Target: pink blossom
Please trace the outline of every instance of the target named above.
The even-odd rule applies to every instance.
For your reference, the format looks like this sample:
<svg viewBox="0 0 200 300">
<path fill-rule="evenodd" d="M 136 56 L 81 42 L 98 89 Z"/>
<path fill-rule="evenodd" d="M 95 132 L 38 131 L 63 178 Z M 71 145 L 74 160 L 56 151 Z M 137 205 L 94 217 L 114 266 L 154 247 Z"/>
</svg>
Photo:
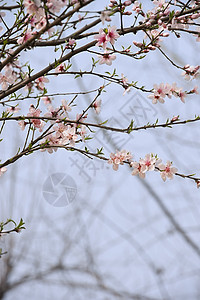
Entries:
<svg viewBox="0 0 200 300">
<path fill-rule="evenodd" d="M 106 50 L 105 49 L 104 54 L 100 55 L 98 55 L 100 59 L 99 62 L 99 64 L 106 64 L 110 66 L 111 64 L 112 66 L 112 61 L 116 59 L 116 55 L 112 54 L 110 54 L 111 52 Z"/>
<path fill-rule="evenodd" d="M 63 133 L 66 129 L 67 131 L 67 126 L 62 123 L 57 124 L 59 125 L 54 125 L 53 128 L 55 131 L 55 136 L 57 139 L 62 138 L 64 137 Z"/>
<path fill-rule="evenodd" d="M 179 97 L 184 104 L 185 102 L 186 93 L 182 91 L 182 88 L 179 88 L 175 87 L 177 88 L 172 87 L 171 90 L 172 94 L 176 97 Z"/>
<path fill-rule="evenodd" d="M 24 89 L 29 91 L 30 92 L 34 91 L 33 90 L 33 82 L 29 82 L 24 88 Z M 25 76 L 25 78 L 26 78 L 26 77 Z"/>
<path fill-rule="evenodd" d="M 49 135 L 45 137 L 45 139 L 40 142 L 41 147 L 40 150 L 42 152 L 46 151 L 47 149 L 48 153 L 52 154 L 54 150 L 56 153 L 57 149 L 56 147 L 52 147 L 51 149 L 51 147 L 45 148 L 45 145 L 52 146 L 57 146 L 59 145 L 58 140 L 58 139 L 51 134 L 49 134 Z"/>
<path fill-rule="evenodd" d="M 37 89 L 42 90 L 44 90 L 44 83 L 48 83 L 50 81 L 48 79 L 43 76 L 41 77 L 40 77 L 37 79 L 35 81 Z"/>
<path fill-rule="evenodd" d="M 161 178 L 164 180 L 162 181 L 166 181 L 166 178 L 173 179 L 173 175 L 178 171 L 178 169 L 174 167 L 171 167 L 172 163 L 173 162 L 167 161 L 166 165 L 165 165 L 161 163 L 157 165 L 158 168 L 160 172 Z"/>
<path fill-rule="evenodd" d="M 13 83 L 15 82 L 17 78 L 16 73 L 13 69 L 13 68 L 11 64 L 9 64 L 5 66 L 3 70 L 5 71 L 5 75 L 7 78 L 9 82 L 9 83 Z M 15 67 L 19 67 L 16 65 L 20 62 L 16 61 L 15 63 Z"/>
<path fill-rule="evenodd" d="M 124 96 L 127 91 L 129 93 L 131 88 L 132 87 L 127 84 L 128 81 L 127 76 L 126 78 L 122 72 L 121 77 L 122 75 L 122 79 L 121 79 L 123 84 L 124 90 L 125 88 L 123 95 Z"/>
<path fill-rule="evenodd" d="M 65 70 L 65 65 L 63 64 L 61 64 L 55 68 L 55 72 L 58 73 L 64 72 Z"/>
<path fill-rule="evenodd" d="M 46 96 L 40 98 L 43 100 L 43 101 L 45 105 L 51 104 L 52 103 L 52 99 L 51 101 L 50 97 Z"/>
<path fill-rule="evenodd" d="M 6 90 L 8 88 L 9 84 L 13 83 L 13 80 L 9 77 L 5 75 L 4 76 L 1 72 L 0 75 L 0 82 L 2 89 L 2 90 Z"/>
<path fill-rule="evenodd" d="M 64 131 L 63 132 L 63 136 L 64 136 L 60 143 L 63 144 L 68 144 L 69 142 L 70 146 L 74 146 L 75 145 L 75 141 L 76 141 L 78 137 L 76 133 L 76 128 L 75 126 L 71 127 L 70 125 L 67 125 L 67 129 Z"/>
<path fill-rule="evenodd" d="M 48 107 L 48 111 L 50 111 L 46 113 L 45 112 L 44 117 L 49 118 L 51 118 L 60 119 L 60 115 L 59 113 L 60 109 L 59 108 L 55 108 L 51 105 L 49 106 Z M 55 123 L 55 120 L 51 120 L 51 122 L 50 120 L 51 124 Z"/>
<path fill-rule="evenodd" d="M 178 95 L 183 103 L 185 103 L 185 101 L 186 93 L 181 90 L 183 89 L 180 89 Z"/>
<path fill-rule="evenodd" d="M 152 103 L 155 104 L 159 101 L 160 103 L 164 103 L 165 102 L 163 98 L 164 97 L 160 97 L 162 96 L 160 95 L 156 92 L 152 93 L 154 94 L 148 95 L 148 98 L 152 99 Z"/>
<path fill-rule="evenodd" d="M 0 176 L 4 174 L 7 170 L 7 168 L 5 167 L 1 167 L 0 170 Z"/>
<path fill-rule="evenodd" d="M 168 96 L 170 99 L 172 95 L 176 97 L 177 97 L 177 96 L 179 89 L 176 85 L 176 83 L 173 83 L 170 88 L 170 86 L 169 85 L 170 89 L 170 90 L 168 94 Z"/>
<path fill-rule="evenodd" d="M 116 26 L 112 26 L 112 27 L 109 26 L 106 32 L 104 29 L 103 31 L 102 27 L 99 31 L 99 34 L 94 36 L 94 38 L 98 41 L 96 45 L 97 46 L 98 46 L 102 45 L 103 49 L 106 49 L 107 43 L 108 42 L 110 42 L 113 46 L 115 42 L 115 41 L 119 36 L 119 35 L 116 30 Z"/>
<path fill-rule="evenodd" d="M 75 39 L 73 39 L 69 38 L 68 44 L 70 45 L 68 46 L 74 46 L 76 42 Z"/>
<path fill-rule="evenodd" d="M 139 175 L 140 178 L 144 179 L 145 177 L 145 173 L 142 169 L 142 166 L 139 164 L 141 163 L 139 163 L 135 161 L 136 162 L 132 162 L 131 165 L 131 167 L 133 167 L 132 175 L 134 176 L 135 175 Z"/>
<path fill-rule="evenodd" d="M 71 49 L 75 47 L 76 43 L 76 40 L 74 39 L 69 38 L 69 40 L 66 44 L 65 48 L 67 49 Z"/>
<path fill-rule="evenodd" d="M 131 163 L 131 167 L 133 167 L 132 175 L 139 175 L 140 178 L 145 178 L 145 174 L 147 171 L 151 171 L 155 170 L 156 165 L 158 162 L 158 158 L 154 155 L 152 153 L 150 154 L 146 154 L 144 159 L 141 158 L 139 162 L 140 163 L 136 162 L 137 161 Z"/>
<path fill-rule="evenodd" d="M 39 8 L 35 3 L 35 1 L 31 0 L 24 0 L 23 3 L 26 9 L 27 9 L 27 13 L 31 15 L 37 13 L 37 11 Z"/>
<path fill-rule="evenodd" d="M 100 17 L 101 20 L 103 25 L 104 25 L 105 21 L 110 22 L 111 20 L 110 15 L 109 17 L 110 12 L 108 11 L 102 11 Z"/>
<path fill-rule="evenodd" d="M 49 9 L 52 13 L 59 13 L 62 8 L 67 5 L 67 1 L 65 0 L 48 0 L 47 3 L 47 5 Z"/>
<path fill-rule="evenodd" d="M 8 108 L 7 107 L 7 111 L 14 114 L 15 113 L 16 113 L 21 109 L 17 106 L 12 106 Z"/>
<path fill-rule="evenodd" d="M 152 154 L 146 154 L 144 159 L 140 159 L 139 163 L 140 163 L 142 171 L 143 172 L 149 171 L 153 171 L 155 168 L 156 159 L 154 155 Z"/>
<path fill-rule="evenodd" d="M 83 114 L 77 114 L 76 117 L 76 121 L 81 122 L 83 123 L 87 117 L 88 115 L 87 114 L 83 116 L 81 115 Z M 76 127 L 80 126 L 76 123 L 76 124 L 73 125 Z"/>
<path fill-rule="evenodd" d="M 107 41 L 109 41 L 113 46 L 115 42 L 115 41 L 119 36 L 119 35 L 116 30 L 116 26 L 112 26 L 111 28 L 109 25 L 108 30 L 106 37 Z"/>
<path fill-rule="evenodd" d="M 33 32 L 29 29 L 28 29 L 23 36 L 18 39 L 17 42 L 19 44 L 23 44 L 24 43 L 32 37 L 36 32 Z"/>
<path fill-rule="evenodd" d="M 170 4 L 166 3 L 166 1 L 164 0 L 155 0 L 153 1 L 154 5 L 155 5 L 160 8 L 164 8 L 168 5 Z"/>
<path fill-rule="evenodd" d="M 68 105 L 66 100 L 62 100 L 62 108 L 67 115 L 67 112 L 71 111 L 71 107 Z"/>
<path fill-rule="evenodd" d="M 96 46 L 98 46 L 102 45 L 103 49 L 106 49 L 107 44 L 108 40 L 107 41 L 107 36 L 103 29 L 100 29 L 99 32 L 99 34 L 94 36 L 94 37 L 98 42 L 97 41 Z"/>
<path fill-rule="evenodd" d="M 126 86 L 128 81 L 127 77 L 125 77 L 123 73 L 121 74 L 123 86 Z"/>
<path fill-rule="evenodd" d="M 101 109 L 101 104 L 102 100 L 100 99 L 98 100 L 96 100 L 93 104 L 93 108 L 94 108 L 96 113 L 99 114 Z"/>
<path fill-rule="evenodd" d="M 182 74 L 186 80 L 192 80 L 194 78 L 198 78 L 200 75 L 200 73 L 198 71 L 200 67 L 200 66 L 196 66 L 196 67 L 188 65 L 186 65 L 185 67 L 184 65 L 184 70 L 185 70 Z"/>
<path fill-rule="evenodd" d="M 35 26 L 37 22 L 37 20 L 35 16 L 31 16 L 29 15 L 25 20 L 25 22 L 29 23 L 31 26 L 31 27 L 35 27 Z"/>
<path fill-rule="evenodd" d="M 158 100 L 160 103 L 164 103 L 165 101 L 164 102 L 164 97 L 169 93 L 170 89 L 170 87 L 169 86 L 164 84 L 165 83 L 161 83 L 159 86 L 156 84 L 154 84 L 154 88 L 153 92 L 154 92 L 153 94 L 148 96 L 151 100 L 152 98 L 152 103 L 155 104 L 156 104 Z"/>
<path fill-rule="evenodd" d="M 28 124 L 23 120 L 19 121 L 18 120 L 18 125 L 19 125 L 22 131 L 26 128 L 24 127 Z"/>
<path fill-rule="evenodd" d="M 170 86 L 167 84 L 161 83 L 158 87 L 157 84 L 154 84 L 154 90 L 159 94 L 160 94 L 161 97 L 165 97 L 169 92 L 170 90 Z"/>
<path fill-rule="evenodd" d="M 119 164 L 123 165 L 125 161 L 131 162 L 129 161 L 133 158 L 132 157 L 131 153 L 125 150 L 120 150 L 122 151 L 117 151 L 116 154 L 112 153 L 110 155 L 110 159 L 108 161 L 109 164 L 113 164 L 113 169 L 117 171 L 119 166 Z"/>
<path fill-rule="evenodd" d="M 34 105 L 30 105 L 29 112 L 27 115 L 29 117 L 39 117 L 41 112 L 39 109 L 35 109 Z M 40 133 L 41 132 L 45 124 L 44 122 L 39 119 L 31 119 L 30 121 L 32 122 L 35 128 L 39 128 Z"/>
<path fill-rule="evenodd" d="M 38 23 L 37 21 L 36 28 L 40 30 L 41 29 L 45 27 L 47 23 L 46 18 L 46 16 L 43 16 L 39 21 Z"/>
<path fill-rule="evenodd" d="M 198 94 L 198 86 L 196 86 L 189 92 L 192 93 Z"/>
<path fill-rule="evenodd" d="M 134 3 L 132 9 L 132 10 L 137 12 L 138 14 L 141 10 L 141 3 L 137 2 L 139 1 L 134 1 Z"/>
</svg>

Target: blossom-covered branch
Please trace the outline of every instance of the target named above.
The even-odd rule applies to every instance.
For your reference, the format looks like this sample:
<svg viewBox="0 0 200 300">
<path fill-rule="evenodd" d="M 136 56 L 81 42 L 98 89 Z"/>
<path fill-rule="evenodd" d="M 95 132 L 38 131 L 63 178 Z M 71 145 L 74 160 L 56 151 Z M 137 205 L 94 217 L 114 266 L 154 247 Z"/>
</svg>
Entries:
<svg viewBox="0 0 200 300">
<path fill-rule="evenodd" d="M 85 146 L 93 136 L 92 128 L 129 134 L 144 129 L 173 127 L 177 125 L 199 121 L 199 116 L 192 119 L 180 120 L 178 115 L 169 119 L 164 123 L 156 122 L 152 124 L 148 123 L 142 126 L 134 126 L 134 120 L 130 120 L 129 125 L 125 128 L 110 127 L 106 122 L 89 121 L 90 112 L 100 113 L 103 101 L 100 97 L 109 85 L 114 83 L 122 87 L 122 96 L 134 89 L 148 94 L 147 100 L 154 104 L 165 103 L 166 99 L 176 98 L 181 100 L 180 105 L 185 102 L 187 96 L 198 94 L 198 85 L 192 85 L 187 91 L 176 83 L 157 83 L 147 88 L 148 83 L 138 83 L 137 78 L 128 79 L 124 73 L 118 74 L 117 68 L 111 69 L 113 64 L 119 62 L 122 56 L 137 62 L 146 57 L 150 57 L 151 53 L 158 50 L 173 67 L 183 70 L 181 76 L 189 82 L 198 79 L 200 75 L 200 65 L 192 65 L 187 62 L 182 66 L 173 61 L 163 48 L 162 38 L 166 41 L 172 36 L 181 37 L 181 31 L 194 36 L 196 42 L 200 42 L 200 33 L 198 23 L 200 16 L 200 1 L 189 1 L 185 4 L 179 1 L 155 0 L 149 3 L 149 10 L 140 1 L 119 1 L 111 0 L 107 6 L 98 11 L 89 10 L 94 0 L 53 0 L 41 1 L 25 0 L 15 6 L 3 6 L 0 15 L 1 46 L 0 79 L 1 88 L 0 95 L 0 102 L 2 110 L 0 134 L 3 134 L 5 124 L 12 120 L 17 122 L 24 134 L 24 141 L 22 149 L 12 157 L 0 164 L 0 175 L 6 172 L 6 166 L 29 154 L 39 150 L 52 153 L 59 148 L 77 151 L 88 157 L 96 156 L 113 164 L 113 168 L 117 171 L 119 164 L 128 163 L 133 170 L 131 174 L 144 178 L 147 171 L 155 171 L 159 172 L 163 180 L 172 179 L 174 175 L 195 180 L 199 184 L 199 179 L 190 175 L 179 174 L 169 159 L 165 165 L 154 154 L 147 154 L 144 159 L 133 161 L 130 152 L 120 149 L 108 158 L 100 151 L 96 153 L 90 153 Z M 101 83 L 100 87 L 89 88 L 87 92 L 74 91 L 70 92 L 66 89 L 63 93 L 55 92 L 48 93 L 48 84 L 61 75 L 65 77 L 69 76 L 75 79 L 90 76 L 96 77 Z M 36 71 L 32 67 L 32 62 L 22 63 L 21 56 L 26 50 L 30 53 L 40 47 L 54 47 L 54 52 L 51 56 L 49 62 Z M 73 58 L 79 57 L 89 57 L 90 65 L 83 70 L 73 68 Z M 96 91 L 96 96 L 84 107 L 79 108 L 77 98 L 91 93 Z M 7 25 L 7 12 L 12 16 L 11 26 Z M 127 35 L 129 39 L 129 45 L 125 47 L 122 43 Z M 119 18 L 118 24 L 113 24 L 113 18 L 117 14 Z M 71 99 L 61 99 L 60 96 L 71 96 L 75 96 Z M 22 109 L 24 113 L 18 116 L 13 116 Z M 79 112 L 73 115 L 75 105 Z M 133 38 L 133 34 L 139 38 L 136 42 Z M 61 102 L 52 101 L 53 96 Z M 26 102 L 32 101 L 27 109 Z M 98 71 L 98 67 L 103 68 L 102 72 Z M 43 108 L 45 104 L 45 113 Z"/>
</svg>

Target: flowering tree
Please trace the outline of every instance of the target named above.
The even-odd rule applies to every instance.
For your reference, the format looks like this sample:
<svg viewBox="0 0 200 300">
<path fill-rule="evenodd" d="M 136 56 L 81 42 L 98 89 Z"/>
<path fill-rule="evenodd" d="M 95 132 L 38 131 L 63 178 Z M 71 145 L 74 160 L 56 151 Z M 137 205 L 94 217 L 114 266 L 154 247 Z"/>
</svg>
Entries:
<svg viewBox="0 0 200 300">
<path fill-rule="evenodd" d="M 148 87 L 148 82 L 139 83 L 129 79 L 123 74 L 118 74 L 117 69 L 112 70 L 112 61 L 118 61 L 125 56 L 136 62 L 146 57 L 150 59 L 152 51 L 158 51 L 165 57 L 167 62 L 180 70 L 180 74 L 188 81 L 198 78 L 200 66 L 178 65 L 166 54 L 162 47 L 162 39 L 167 41 L 172 35 L 178 38 L 182 37 L 182 33 L 190 35 L 199 43 L 200 39 L 199 21 L 200 15 L 200 1 L 175 1 L 155 0 L 150 4 L 151 9 L 147 9 L 137 1 L 111 1 L 99 11 L 90 10 L 90 6 L 96 1 L 92 0 L 47 0 L 41 1 L 25 0 L 11 6 L 3 3 L 0 8 L 1 32 L 0 94 L 1 114 L 1 144 L 8 137 L 3 137 L 4 128 L 14 121 L 24 135 L 24 144 L 19 146 L 17 153 L 0 162 L 0 176 L 9 170 L 9 165 L 37 151 L 45 151 L 52 153 L 60 148 L 70 151 L 75 151 L 89 158 L 95 157 L 105 161 L 112 165 L 114 170 L 118 170 L 119 165 L 128 164 L 131 169 L 132 175 L 137 175 L 141 178 L 145 178 L 147 171 L 156 171 L 164 181 L 171 179 L 176 176 L 193 180 L 199 188 L 200 178 L 193 174 L 181 174 L 169 159 L 165 164 L 156 154 L 148 153 L 138 161 L 133 161 L 132 149 L 118 149 L 107 158 L 101 146 L 94 152 L 90 152 L 90 139 L 96 135 L 92 130 L 99 129 L 110 132 L 114 131 L 120 134 L 131 134 L 136 131 L 152 128 L 169 128 L 179 125 L 199 121 L 200 117 L 196 116 L 192 119 L 181 119 L 178 114 L 162 123 L 157 120 L 153 123 L 137 127 L 131 119 L 126 128 L 111 127 L 106 120 L 99 122 L 92 122 L 90 118 L 91 110 L 99 114 L 103 103 L 100 95 L 108 89 L 109 84 L 122 86 L 122 96 L 134 89 L 142 91 L 152 104 L 164 103 L 168 99 L 175 98 L 183 103 L 193 94 L 198 94 L 197 86 L 191 84 L 191 88 L 186 91 L 176 83 L 156 82 L 153 87 Z M 54 81 L 65 75 L 71 76 L 75 79 L 89 76 L 101 79 L 101 83 L 98 87 L 94 86 L 86 92 L 76 91 L 70 92 L 67 85 L 64 93 L 48 92 L 50 85 L 52 91 Z M 34 69 L 34 54 L 36 50 L 41 48 L 54 50 L 51 54 L 49 64 L 38 70 Z M 72 59 L 80 55 L 90 57 L 90 66 L 85 70 L 74 70 Z M 84 94 L 91 94 L 93 99 L 83 110 L 79 101 Z M 4 228 L 8 223 L 1 223 L 0 234 L 9 232 Z M 19 231 L 24 225 L 21 219 L 20 224 L 10 231 Z M 129 36 L 129 46 L 123 46 L 123 38 Z M 98 70 L 98 64 L 105 65 L 104 73 Z M 24 62 L 23 57 L 28 53 L 28 62 Z M 139 36 L 140 41 L 135 41 L 132 35 Z"/>
</svg>

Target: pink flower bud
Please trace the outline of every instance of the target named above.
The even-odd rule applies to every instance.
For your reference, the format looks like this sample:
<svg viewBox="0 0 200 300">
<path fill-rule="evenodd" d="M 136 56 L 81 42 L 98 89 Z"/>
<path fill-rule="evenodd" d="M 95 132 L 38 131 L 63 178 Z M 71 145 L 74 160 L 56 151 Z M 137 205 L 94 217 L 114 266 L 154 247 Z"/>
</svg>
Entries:
<svg viewBox="0 0 200 300">
<path fill-rule="evenodd" d="M 132 1 L 128 0 L 130 1 L 125 1 L 123 4 L 126 6 L 128 6 L 132 4 Z"/>
<path fill-rule="evenodd" d="M 168 37 L 169 35 L 169 33 L 167 32 L 165 33 L 163 33 L 162 36 L 164 37 Z"/>
<path fill-rule="evenodd" d="M 179 118 L 179 116 L 176 116 L 172 118 L 171 121 L 172 122 L 174 122 L 178 120 Z"/>
<path fill-rule="evenodd" d="M 192 19 L 196 19 L 200 17 L 200 14 L 198 13 L 194 14 L 189 17 Z"/>
<path fill-rule="evenodd" d="M 132 15 L 132 12 L 130 11 L 126 11 L 128 12 L 123 13 L 123 15 Z"/>
<path fill-rule="evenodd" d="M 196 180 L 197 188 L 199 188 L 200 186 L 200 180 Z"/>
</svg>

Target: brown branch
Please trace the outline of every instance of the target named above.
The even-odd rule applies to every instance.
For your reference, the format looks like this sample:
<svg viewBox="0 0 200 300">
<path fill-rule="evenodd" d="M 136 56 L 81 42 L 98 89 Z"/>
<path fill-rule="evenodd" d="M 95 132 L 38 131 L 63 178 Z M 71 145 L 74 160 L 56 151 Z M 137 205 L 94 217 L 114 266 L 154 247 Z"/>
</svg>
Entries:
<svg viewBox="0 0 200 300">
<path fill-rule="evenodd" d="M 54 21 L 51 23 L 47 23 L 47 25 L 38 32 L 35 34 L 23 44 L 21 45 L 0 64 L 0 70 L 1 70 L 9 63 L 13 61 L 14 57 L 16 57 L 22 50 L 26 48 L 32 44 L 34 44 L 34 41 L 37 39 L 44 33 L 51 28 L 55 26 L 60 24 L 62 20 L 63 20 L 73 15 L 83 6 L 85 6 L 94 1 L 95 0 L 88 0 L 81 5 L 80 4 L 69 12 L 65 14 L 63 14 Z"/>
<path fill-rule="evenodd" d="M 11 10 L 20 8 L 22 6 L 18 5 L 14 5 L 12 6 L 0 6 L 0 10 L 7 10 L 11 11 Z"/>
<path fill-rule="evenodd" d="M 200 121 L 200 117 L 195 117 L 197 118 L 187 120 L 171 121 L 167 123 L 165 123 L 157 124 L 157 123 L 145 125 L 143 126 L 130 128 L 130 125 L 126 128 L 119 128 L 111 127 L 99 124 L 97 124 L 86 122 L 82 122 L 79 120 L 73 120 L 65 118 L 61 119 L 59 119 L 54 117 L 50 117 L 22 116 L 18 116 L 14 117 L 12 116 L 10 117 L 6 117 L 0 118 L 0 122 L 10 121 L 13 120 L 17 121 L 24 120 L 31 120 L 35 119 L 42 120 L 47 120 L 54 121 L 58 123 L 58 121 L 60 122 L 74 124 L 84 125 L 89 127 L 93 127 L 100 128 L 106 130 L 118 132 L 123 133 L 127 133 L 129 134 L 134 131 L 144 130 L 154 128 L 166 128 L 164 127 L 170 128 L 173 126 L 177 125 L 181 125 L 189 123 L 193 123 L 197 121 Z"/>
<path fill-rule="evenodd" d="M 22 82 L 16 84 L 7 90 L 0 93 L 0 100 L 9 95 L 13 93 L 27 85 L 29 83 L 46 74 L 51 70 L 53 69 L 59 64 L 67 60 L 68 60 L 75 55 L 82 52 L 95 45 L 97 41 L 93 41 L 79 48 L 72 51 L 48 66 L 34 75 L 27 79 L 22 81 Z M 89 0 L 91 1 L 93 0 Z"/>
<path fill-rule="evenodd" d="M 91 28 L 101 22 L 100 17 L 89 25 L 86 25 L 82 28 L 76 32 L 64 38 L 56 40 L 48 41 L 36 41 L 34 42 L 34 46 L 40 47 L 51 46 L 55 46 L 60 45 L 65 43 L 67 39 L 71 38 L 80 39 L 87 37 L 92 36 L 98 33 L 97 31 L 88 33 L 81 35 L 81 33 Z M 137 26 L 124 28 L 123 29 L 118 29 L 117 31 L 119 35 L 124 35 L 130 33 L 134 33 L 135 35 L 138 31 L 143 30 L 147 30 L 148 28 L 145 23 L 142 24 Z M 182 12 L 177 13 L 174 17 L 178 17 L 183 15 L 190 14 L 199 10 L 200 10 L 200 5 L 194 8 L 193 8 L 181 13 Z M 14 39 L 11 40 L 6 43 L 11 44 L 17 44 L 17 41 Z M 163 21 L 169 21 L 169 17 L 164 17 L 160 19 Z M 155 20 L 151 25 L 155 25 L 157 21 Z M 3 44 L 2 40 L 1 42 L 0 40 L 0 44 Z M 172 28 L 173 31 L 177 28 Z M 195 34 L 196 33 L 191 31 L 191 32 Z M 183 30 L 181 29 L 176 29 L 179 30 Z"/>
</svg>

